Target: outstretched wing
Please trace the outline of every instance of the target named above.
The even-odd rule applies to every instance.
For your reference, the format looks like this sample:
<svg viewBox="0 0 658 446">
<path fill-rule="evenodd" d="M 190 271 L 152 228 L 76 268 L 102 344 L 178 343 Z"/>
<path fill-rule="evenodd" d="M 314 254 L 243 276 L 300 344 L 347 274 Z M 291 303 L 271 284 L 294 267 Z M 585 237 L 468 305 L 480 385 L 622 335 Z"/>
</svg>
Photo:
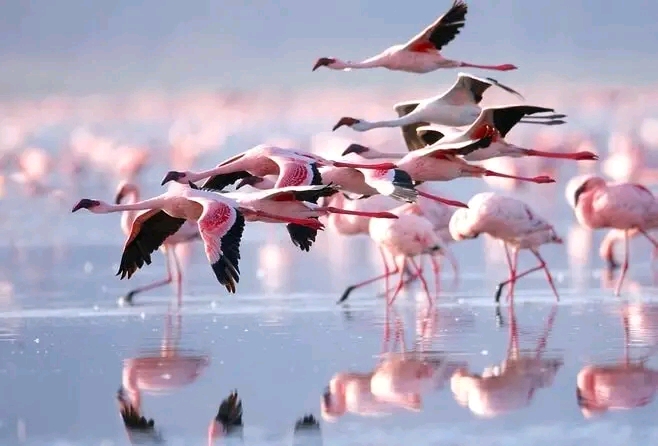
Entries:
<svg viewBox="0 0 658 446">
<path fill-rule="evenodd" d="M 502 136 L 504 138 L 509 131 L 525 116 L 543 112 L 554 112 L 554 109 L 536 106 L 518 105 L 519 106 L 500 107 L 487 109 L 491 113 L 493 124 Z"/>
<path fill-rule="evenodd" d="M 140 268 L 145 264 L 151 264 L 151 254 L 160 247 L 165 240 L 170 236 L 176 233 L 187 220 L 173 217 L 161 210 L 150 210 L 136 217 L 132 225 L 131 231 L 126 241 L 120 263 L 119 269 L 116 275 L 120 275 L 120 279 L 129 278 Z"/>
<path fill-rule="evenodd" d="M 301 186 L 316 185 L 322 185 L 322 180 L 321 173 L 319 172 L 317 163 L 313 162 L 311 163 L 301 160 L 293 159 L 277 156 L 270 156 L 271 160 L 276 163 L 279 168 L 279 175 L 276 182 L 275 187 Z"/>
<path fill-rule="evenodd" d="M 293 186 L 276 188 L 252 193 L 249 194 L 256 199 L 265 199 L 277 201 L 303 201 L 316 203 L 320 197 L 327 197 L 332 195 L 337 192 L 339 188 L 332 184 L 327 185 Z"/>
<path fill-rule="evenodd" d="M 435 144 L 441 140 L 445 135 L 443 132 L 444 128 L 432 124 L 427 125 L 418 127 L 416 131 L 417 133 L 417 137 L 427 146 Z"/>
<path fill-rule="evenodd" d="M 204 245 L 206 254 L 218 281 L 231 293 L 235 293 L 236 285 L 239 281 L 239 264 L 240 254 L 239 250 L 245 224 L 244 216 L 234 208 L 222 202 L 211 200 L 196 200 L 203 205 L 204 209 L 198 221 L 199 228 Z"/>
<path fill-rule="evenodd" d="M 455 0 L 450 9 L 420 33 L 406 43 L 403 49 L 413 51 L 423 51 L 429 48 L 439 51 L 456 37 L 464 25 L 467 11 L 467 5 L 461 0 Z"/>
<path fill-rule="evenodd" d="M 401 126 L 401 131 L 406 145 L 409 151 L 417 150 L 424 147 L 422 140 L 417 136 L 417 128 L 422 126 L 430 124 L 422 121 Z M 407 115 L 416 109 L 420 102 L 421 101 L 406 101 L 394 105 L 394 108 L 400 118 Z"/>
<path fill-rule="evenodd" d="M 291 223 L 286 225 L 287 230 L 292 241 L 294 245 L 298 247 L 303 251 L 308 252 L 316 239 L 318 230 L 313 228 L 310 228 L 306 226 Z M 318 218 L 316 217 L 310 217 L 313 218 Z"/>
<path fill-rule="evenodd" d="M 464 156 L 469 154 L 479 149 L 488 147 L 491 143 L 491 137 L 486 137 L 476 140 L 470 140 L 462 142 L 450 143 L 444 144 L 438 143 L 415 152 L 420 156 L 431 156 L 439 152 L 443 152 L 448 154 Z"/>
<path fill-rule="evenodd" d="M 210 177 L 205 181 L 201 187 L 202 190 L 217 191 L 223 191 L 225 188 L 239 180 L 251 176 L 248 171 L 237 171 L 235 172 L 215 175 Z"/>
<path fill-rule="evenodd" d="M 465 73 L 459 73 L 457 81 L 452 86 L 442 97 L 445 101 L 455 105 L 460 104 L 479 104 L 483 98 L 483 94 L 492 86 L 496 86 L 508 92 L 517 96 L 522 99 L 524 99 L 521 94 L 509 87 L 500 83 L 496 80 L 492 78 L 481 78 Z"/>
</svg>

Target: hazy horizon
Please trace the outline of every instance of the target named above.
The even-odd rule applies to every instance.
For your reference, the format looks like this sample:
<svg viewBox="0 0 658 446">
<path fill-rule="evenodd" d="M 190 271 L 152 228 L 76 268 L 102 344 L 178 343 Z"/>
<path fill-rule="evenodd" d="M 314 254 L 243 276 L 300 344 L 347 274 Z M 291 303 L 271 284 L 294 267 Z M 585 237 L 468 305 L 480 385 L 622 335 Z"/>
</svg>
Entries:
<svg viewBox="0 0 658 446">
<path fill-rule="evenodd" d="M 393 44 L 404 42 L 449 8 L 451 1 L 434 2 L 419 0 L 414 8 L 400 7 L 399 3 L 338 0 L 332 4 L 288 0 L 283 7 L 275 2 L 255 1 L 224 5 L 208 0 L 191 0 L 172 4 L 149 0 L 121 0 L 111 3 L 87 3 L 77 0 L 37 0 L 3 5 L 0 9 L 0 57 L 0 94 L 7 96 L 58 93 L 124 92 L 146 88 L 171 89 L 198 87 L 251 90 L 329 86 L 387 85 L 447 83 L 456 70 L 444 70 L 421 76 L 378 69 L 347 73 L 325 70 L 311 71 L 314 60 L 323 55 L 356 60 L 365 58 Z M 494 73 L 507 81 L 527 83 L 538 77 L 580 82 L 645 84 L 653 82 L 656 63 L 653 57 L 658 40 L 653 24 L 658 5 L 637 0 L 622 3 L 605 1 L 592 8 L 592 3 L 584 0 L 537 2 L 502 0 L 498 3 L 470 0 L 467 23 L 461 34 L 445 49 L 444 56 L 479 63 L 514 63 L 521 69 L 508 73 Z"/>
</svg>

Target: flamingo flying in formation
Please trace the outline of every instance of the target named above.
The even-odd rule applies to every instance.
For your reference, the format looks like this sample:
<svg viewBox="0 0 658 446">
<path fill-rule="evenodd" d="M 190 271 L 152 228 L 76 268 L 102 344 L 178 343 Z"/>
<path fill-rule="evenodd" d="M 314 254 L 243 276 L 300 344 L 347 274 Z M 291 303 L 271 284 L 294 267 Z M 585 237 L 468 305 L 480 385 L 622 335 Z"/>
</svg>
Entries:
<svg viewBox="0 0 658 446">
<path fill-rule="evenodd" d="M 515 65 L 510 64 L 494 65 L 481 65 L 447 59 L 441 55 L 440 50 L 457 36 L 464 25 L 468 6 L 461 0 L 456 0 L 448 11 L 425 29 L 406 43 L 390 47 L 379 54 L 360 62 L 344 61 L 331 57 L 322 57 L 318 59 L 313 67 L 313 71 L 323 66 L 333 70 L 344 70 L 382 67 L 391 70 L 423 74 L 442 68 L 456 68 L 460 67 L 507 71 L 517 69 Z"/>
</svg>

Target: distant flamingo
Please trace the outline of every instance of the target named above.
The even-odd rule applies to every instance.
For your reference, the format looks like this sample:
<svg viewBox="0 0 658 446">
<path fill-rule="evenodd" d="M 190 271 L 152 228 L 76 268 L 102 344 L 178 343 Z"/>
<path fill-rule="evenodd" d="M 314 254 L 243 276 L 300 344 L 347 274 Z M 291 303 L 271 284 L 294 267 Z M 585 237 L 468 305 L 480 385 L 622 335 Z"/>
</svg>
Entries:
<svg viewBox="0 0 658 446">
<path fill-rule="evenodd" d="M 399 216 L 398 220 L 391 220 L 385 221 L 372 219 L 369 223 L 369 233 L 372 240 L 378 245 L 385 269 L 384 274 L 350 286 L 345 290 L 338 303 L 344 302 L 355 289 L 385 279 L 386 283 L 386 290 L 389 290 L 388 279 L 391 275 L 399 273 L 399 281 L 391 297 L 387 297 L 387 308 L 393 303 L 405 284 L 403 276 L 406 263 L 410 262 L 420 280 L 430 306 L 433 301 L 426 282 L 421 270 L 411 258 L 425 254 L 429 254 L 434 272 L 438 293 L 439 271 L 439 265 L 434 256 L 442 249 L 442 243 L 435 233 L 432 223 L 425 218 L 417 215 L 404 213 L 408 205 L 403 205 L 389 211 Z M 393 256 L 394 264 L 393 269 L 389 269 L 387 254 Z"/>
<path fill-rule="evenodd" d="M 510 64 L 496 65 L 478 65 L 444 58 L 439 51 L 456 37 L 465 23 L 465 18 L 467 11 L 467 5 L 461 0 L 455 0 L 450 9 L 424 30 L 405 44 L 392 46 L 375 56 L 361 62 L 342 61 L 338 59 L 325 57 L 318 59 L 314 66 L 313 71 L 322 66 L 335 70 L 382 67 L 390 70 L 403 71 L 415 73 L 427 73 L 442 68 L 453 68 L 462 67 L 486 69 L 501 71 L 513 70 L 518 67 Z"/>
<path fill-rule="evenodd" d="M 242 402 L 238 395 L 237 390 L 233 390 L 220 404 L 217 414 L 208 427 L 208 446 L 212 446 L 215 439 L 222 437 L 236 437 L 243 440 L 243 429 L 242 414 L 243 416 Z"/>
<path fill-rule="evenodd" d="M 202 172 L 183 172 L 171 171 L 167 173 L 162 182 L 162 186 L 172 180 L 184 184 L 208 178 L 201 188 L 219 191 L 243 178 L 254 176 L 262 177 L 273 174 L 278 175 L 275 188 L 294 186 L 321 185 L 322 181 L 318 168 L 322 166 L 349 167 L 371 169 L 392 169 L 396 167 L 393 163 L 361 164 L 327 160 L 311 153 L 262 144 L 254 147 L 223 162 L 216 167 Z"/>
<path fill-rule="evenodd" d="M 531 178 L 514 176 L 492 171 L 479 166 L 468 163 L 455 154 L 447 151 L 446 147 L 430 148 L 412 151 L 404 155 L 398 154 L 388 154 L 379 152 L 369 147 L 353 144 L 342 153 L 343 157 L 353 153 L 362 158 L 369 159 L 385 158 L 394 160 L 398 168 L 407 172 L 414 181 L 449 181 L 461 177 L 479 177 L 492 176 L 522 180 L 539 184 L 554 183 L 554 179 L 544 176 L 539 176 Z M 455 149 L 465 147 L 469 145 L 474 148 L 486 143 L 481 141 L 456 146 Z"/>
<path fill-rule="evenodd" d="M 507 134 L 524 116 L 538 113 L 555 111 L 553 109 L 542 107 L 520 105 L 507 107 L 487 108 L 483 109 L 478 118 L 466 130 L 444 136 L 440 128 L 433 126 L 420 127 L 417 131 L 422 139 L 431 145 L 419 151 L 424 152 L 437 153 L 436 150 L 445 150 L 445 153 L 462 156 L 465 161 L 481 161 L 499 156 L 520 157 L 529 156 L 561 159 L 582 160 L 597 160 L 598 156 L 591 152 L 580 152 L 570 153 L 541 151 L 523 148 L 510 143 L 504 139 Z"/>
<path fill-rule="evenodd" d="M 533 272 L 543 269 L 549 284 L 557 300 L 559 299 L 552 277 L 543 258 L 539 253 L 538 248 L 544 244 L 555 243 L 562 244 L 562 239 L 556 235 L 554 228 L 545 220 L 534 213 L 528 205 L 516 199 L 490 192 L 474 195 L 469 202 L 469 209 L 457 210 L 453 215 L 450 222 L 450 233 L 455 240 L 460 240 L 476 238 L 483 232 L 503 242 L 510 273 L 509 279 L 500 283 L 496 289 L 495 299 L 498 303 L 503 288 L 509 284 L 508 298 L 513 300 L 514 286 L 517 280 Z M 518 253 L 523 249 L 529 249 L 539 262 L 539 265 L 521 273 L 517 272 Z M 510 256 L 509 247 L 513 248 Z"/>
<path fill-rule="evenodd" d="M 613 184 L 607 184 L 605 180 L 596 176 L 584 175 L 573 178 L 567 185 L 565 193 L 570 205 L 574 209 L 577 220 L 582 225 L 591 229 L 610 228 L 624 231 L 625 252 L 620 274 L 615 289 L 615 296 L 620 294 L 622 285 L 629 266 L 629 239 L 633 231 L 638 231 L 643 235 L 658 249 L 658 242 L 646 232 L 658 221 L 658 202 L 652 193 L 642 185 L 629 183 Z"/>
<path fill-rule="evenodd" d="M 174 281 L 176 286 L 177 297 L 179 304 L 182 300 L 182 270 L 180 262 L 176 253 L 176 246 L 199 239 L 200 235 L 197 224 L 188 220 L 182 226 L 179 230 L 165 240 L 160 247 L 165 257 L 165 263 L 167 270 L 167 277 L 163 280 L 158 281 L 148 285 L 137 288 L 129 292 L 124 296 L 123 301 L 129 304 L 133 302 L 133 299 L 136 294 L 166 285 Z M 121 204 L 125 197 L 129 203 L 135 203 L 139 201 L 140 197 L 139 189 L 136 184 L 123 181 L 119 185 L 115 200 L 115 204 Z M 133 223 L 138 216 L 149 211 L 136 212 L 138 211 L 124 211 L 121 218 L 121 227 L 126 237 L 130 236 Z"/>
<path fill-rule="evenodd" d="M 397 200 L 411 203 L 416 201 L 419 195 L 446 205 L 460 207 L 467 207 L 464 203 L 434 195 L 422 190 L 416 189 L 409 174 L 402 169 L 383 169 L 379 170 L 343 167 L 328 166 L 320 169 L 320 181 L 324 184 L 332 184 L 340 187 L 342 191 L 358 194 L 363 198 L 378 194 L 389 196 Z M 246 177 L 235 187 L 239 188 L 246 184 L 262 190 L 276 187 L 276 183 L 269 178 Z M 346 150 L 355 152 L 368 149 L 357 144 L 352 144 Z"/>
<path fill-rule="evenodd" d="M 429 145 L 417 133 L 418 128 L 434 124 L 451 127 L 469 126 L 477 119 L 481 111 L 479 104 L 482 100 L 484 92 L 491 86 L 496 86 L 523 99 L 519 93 L 491 78 L 482 79 L 466 73 L 459 73 L 457 80 L 445 93 L 425 99 L 405 101 L 394 105 L 394 109 L 400 116 L 396 119 L 371 122 L 361 119 L 349 117 L 342 117 L 333 128 L 334 131 L 343 126 L 348 126 L 356 131 L 363 132 L 376 128 L 387 127 L 400 127 L 406 144 L 410 150 L 416 150 Z M 551 125 L 559 124 L 563 122 L 557 120 L 566 116 L 554 114 L 540 117 L 529 116 L 519 121 L 525 123 Z"/>
</svg>

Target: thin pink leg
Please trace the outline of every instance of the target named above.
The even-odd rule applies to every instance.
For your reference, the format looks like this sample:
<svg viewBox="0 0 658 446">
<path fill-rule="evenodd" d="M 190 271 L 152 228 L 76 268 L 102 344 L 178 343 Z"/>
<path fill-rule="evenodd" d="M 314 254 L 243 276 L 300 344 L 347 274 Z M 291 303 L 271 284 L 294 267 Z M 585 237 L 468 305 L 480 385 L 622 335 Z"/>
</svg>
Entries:
<svg viewBox="0 0 658 446">
<path fill-rule="evenodd" d="M 555 183 L 555 180 L 547 176 L 543 175 L 538 176 L 534 177 L 529 177 L 517 176 L 505 174 L 499 172 L 488 170 L 484 170 L 483 175 L 486 176 L 492 176 L 504 178 L 515 179 L 521 181 L 532 182 L 538 184 L 542 184 Z"/>
<path fill-rule="evenodd" d="M 654 249 L 658 249 L 658 241 L 657 241 L 650 235 L 644 230 L 640 229 L 639 232 L 653 244 L 654 248 Z"/>
<path fill-rule="evenodd" d="M 459 62 L 459 67 L 472 68 L 485 69 L 489 70 L 502 71 L 508 71 L 518 69 L 515 65 L 510 64 L 492 65 L 487 65 L 475 64 L 464 62 Z"/>
<path fill-rule="evenodd" d="M 349 296 L 352 291 L 359 288 L 370 284 L 386 278 L 398 272 L 397 265 L 394 270 L 390 271 L 389 272 L 375 277 L 353 285 L 347 287 L 340 299 L 339 298 L 338 303 L 344 302 Z"/>
<path fill-rule="evenodd" d="M 392 306 L 395 300 L 402 289 L 404 285 L 403 275 L 403 271 L 404 263 L 405 265 L 407 259 L 405 257 L 402 261 L 402 265 L 398 265 L 396 260 L 396 268 L 400 271 L 399 274 L 399 279 L 398 284 L 391 298 L 387 303 L 387 307 Z"/>
<path fill-rule="evenodd" d="M 435 281 L 435 298 L 438 298 L 438 296 L 440 292 L 441 287 L 440 272 L 440 261 L 433 255 L 431 255 L 430 258 Z"/>
<path fill-rule="evenodd" d="M 508 292 L 508 302 L 513 302 L 514 297 L 514 293 L 516 282 L 518 277 L 517 274 L 518 262 L 519 250 L 514 247 L 512 255 L 512 276 Z"/>
<path fill-rule="evenodd" d="M 624 260 L 621 267 L 620 273 L 615 289 L 615 295 L 618 296 L 620 295 L 622 285 L 628 269 L 629 265 L 629 231 L 625 229 L 624 234 Z"/>
<path fill-rule="evenodd" d="M 415 268 L 422 286 L 424 292 L 425 292 L 429 305 L 432 305 L 433 302 L 430 294 L 428 285 L 420 267 L 419 267 L 413 259 L 409 259 L 414 268 Z"/>
<path fill-rule="evenodd" d="M 508 311 L 509 321 L 510 319 L 509 328 L 509 337 L 507 353 L 507 357 L 510 358 L 517 357 L 519 345 L 518 340 L 518 328 L 514 305 L 513 302 L 509 307 Z"/>
<path fill-rule="evenodd" d="M 559 301 L 559 296 L 556 289 L 554 282 L 546 263 L 541 256 L 536 250 L 532 250 L 532 252 L 535 256 L 540 262 L 541 266 L 545 273 L 545 275 L 550 286 L 556 298 L 556 301 Z"/>
<path fill-rule="evenodd" d="M 385 284 L 386 296 L 388 300 L 389 285 L 389 281 L 390 273 L 388 261 L 384 250 L 380 245 L 379 249 L 380 255 L 384 266 Z"/>
<path fill-rule="evenodd" d="M 535 353 L 536 354 L 536 358 L 540 358 L 542 354 L 546 347 L 548 338 L 552 330 L 557 313 L 558 306 L 554 305 L 552 309 L 546 324 L 544 331 L 538 341 Z"/>
<path fill-rule="evenodd" d="M 517 280 L 529 274 L 539 270 L 543 268 L 542 264 L 537 266 L 535 267 L 516 275 L 514 279 L 515 280 Z M 498 287 L 497 295 L 499 296 L 502 291 L 503 288 L 507 285 L 513 282 L 509 279 L 505 281 L 500 283 Z M 513 297 L 511 303 L 513 306 L 514 302 Z"/>
<path fill-rule="evenodd" d="M 174 277 L 173 279 L 175 283 L 177 300 L 178 306 L 181 307 L 183 294 L 182 287 L 182 271 L 181 264 L 177 255 L 175 246 L 171 246 L 171 258 L 173 261 L 174 271 L 173 275 Z"/>
<path fill-rule="evenodd" d="M 132 303 L 135 295 L 144 292 L 164 286 L 172 282 L 172 273 L 171 269 L 170 260 L 169 250 L 165 250 L 164 254 L 165 258 L 165 264 L 167 272 L 167 276 L 165 279 L 151 283 L 151 284 L 140 287 L 128 292 L 124 297 L 124 301 L 128 303 Z"/>
</svg>

